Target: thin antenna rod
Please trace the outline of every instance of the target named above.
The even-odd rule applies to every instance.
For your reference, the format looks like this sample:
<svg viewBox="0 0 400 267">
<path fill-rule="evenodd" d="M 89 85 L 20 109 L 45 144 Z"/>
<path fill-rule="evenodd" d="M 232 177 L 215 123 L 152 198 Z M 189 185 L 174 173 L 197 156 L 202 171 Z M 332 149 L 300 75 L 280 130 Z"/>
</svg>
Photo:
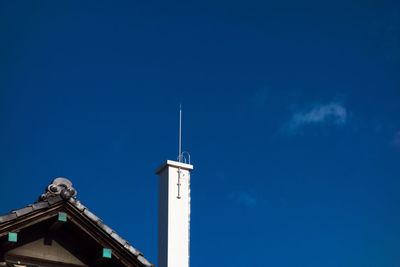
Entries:
<svg viewBox="0 0 400 267">
<path fill-rule="evenodd" d="M 182 162 L 182 106 L 180 103 L 179 118 L 179 148 L 178 161 L 181 162 Z"/>
</svg>

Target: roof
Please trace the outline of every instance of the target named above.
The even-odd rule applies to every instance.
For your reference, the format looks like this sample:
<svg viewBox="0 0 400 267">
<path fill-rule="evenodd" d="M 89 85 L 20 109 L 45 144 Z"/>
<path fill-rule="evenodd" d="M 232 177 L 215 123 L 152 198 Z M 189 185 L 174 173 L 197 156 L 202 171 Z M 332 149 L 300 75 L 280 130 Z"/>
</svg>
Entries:
<svg viewBox="0 0 400 267">
<path fill-rule="evenodd" d="M 67 178 L 56 178 L 46 189 L 45 193 L 40 196 L 37 202 L 20 209 L 11 211 L 11 212 L 0 217 L 0 237 L 6 234 L 11 229 L 10 227 L 17 224 L 21 221 L 27 220 L 30 217 L 38 218 L 38 214 L 44 214 L 44 212 L 54 210 L 58 208 L 65 208 L 76 216 L 86 221 L 99 232 L 111 240 L 117 245 L 119 250 L 123 250 L 127 254 L 134 257 L 141 266 L 150 267 L 155 266 L 147 260 L 140 251 L 135 248 L 127 241 L 121 237 L 111 228 L 102 222 L 102 220 L 93 213 L 76 198 L 77 192 L 72 186 L 72 184 Z"/>
</svg>

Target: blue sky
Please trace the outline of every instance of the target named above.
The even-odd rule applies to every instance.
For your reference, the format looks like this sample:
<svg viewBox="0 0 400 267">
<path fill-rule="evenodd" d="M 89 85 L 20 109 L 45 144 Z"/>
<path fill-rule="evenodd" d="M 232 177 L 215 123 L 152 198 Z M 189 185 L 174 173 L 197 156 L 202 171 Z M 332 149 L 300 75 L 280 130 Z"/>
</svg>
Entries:
<svg viewBox="0 0 400 267">
<path fill-rule="evenodd" d="M 269 3 L 264 1 L 137 2 L 131 1 L 1 1 L 0 6 L 0 182 L 1 193 L 0 214 L 33 202 L 54 177 L 65 176 L 72 180 L 81 201 L 121 235 L 142 251 L 150 261 L 157 264 L 157 205 L 158 183 L 154 171 L 164 160 L 177 158 L 178 107 L 181 102 L 184 110 L 184 149 L 191 153 L 195 169 L 192 174 L 191 266 L 352 266 L 399 266 L 400 259 L 400 5 L 398 1 L 278 1 Z"/>
</svg>

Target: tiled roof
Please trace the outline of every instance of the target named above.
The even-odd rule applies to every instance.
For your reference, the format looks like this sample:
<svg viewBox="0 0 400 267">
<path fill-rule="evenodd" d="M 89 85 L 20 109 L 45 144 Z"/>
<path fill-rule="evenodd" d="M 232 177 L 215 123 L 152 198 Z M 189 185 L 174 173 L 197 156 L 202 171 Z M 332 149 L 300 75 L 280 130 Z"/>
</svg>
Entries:
<svg viewBox="0 0 400 267">
<path fill-rule="evenodd" d="M 76 190 L 72 187 L 72 183 L 68 180 L 64 178 L 56 178 L 47 188 L 45 193 L 39 197 L 38 201 L 23 208 L 11 211 L 11 212 L 0 217 L 0 230 L 2 224 L 13 221 L 16 221 L 23 216 L 28 215 L 33 212 L 47 209 L 61 202 L 68 202 L 79 211 L 81 215 L 89 219 L 110 237 L 120 244 L 127 252 L 135 256 L 140 263 L 147 267 L 154 267 L 143 255 L 140 251 L 135 248 L 127 241 L 121 237 L 112 229 L 102 222 L 102 220 L 93 213 L 78 200 L 76 198 Z"/>
</svg>

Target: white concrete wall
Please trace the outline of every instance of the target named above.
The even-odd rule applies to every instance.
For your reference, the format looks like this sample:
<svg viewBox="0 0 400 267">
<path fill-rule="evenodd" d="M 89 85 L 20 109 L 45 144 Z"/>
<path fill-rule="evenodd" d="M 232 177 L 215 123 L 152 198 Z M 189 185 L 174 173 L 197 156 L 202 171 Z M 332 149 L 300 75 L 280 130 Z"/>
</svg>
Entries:
<svg viewBox="0 0 400 267">
<path fill-rule="evenodd" d="M 160 176 L 159 201 L 159 220 L 158 253 L 158 267 L 189 267 L 189 253 L 190 207 L 190 172 L 193 168 L 192 165 L 171 161 L 167 161 L 155 172 Z M 178 186 L 179 170 L 180 172 L 180 198 L 178 198 Z"/>
</svg>

